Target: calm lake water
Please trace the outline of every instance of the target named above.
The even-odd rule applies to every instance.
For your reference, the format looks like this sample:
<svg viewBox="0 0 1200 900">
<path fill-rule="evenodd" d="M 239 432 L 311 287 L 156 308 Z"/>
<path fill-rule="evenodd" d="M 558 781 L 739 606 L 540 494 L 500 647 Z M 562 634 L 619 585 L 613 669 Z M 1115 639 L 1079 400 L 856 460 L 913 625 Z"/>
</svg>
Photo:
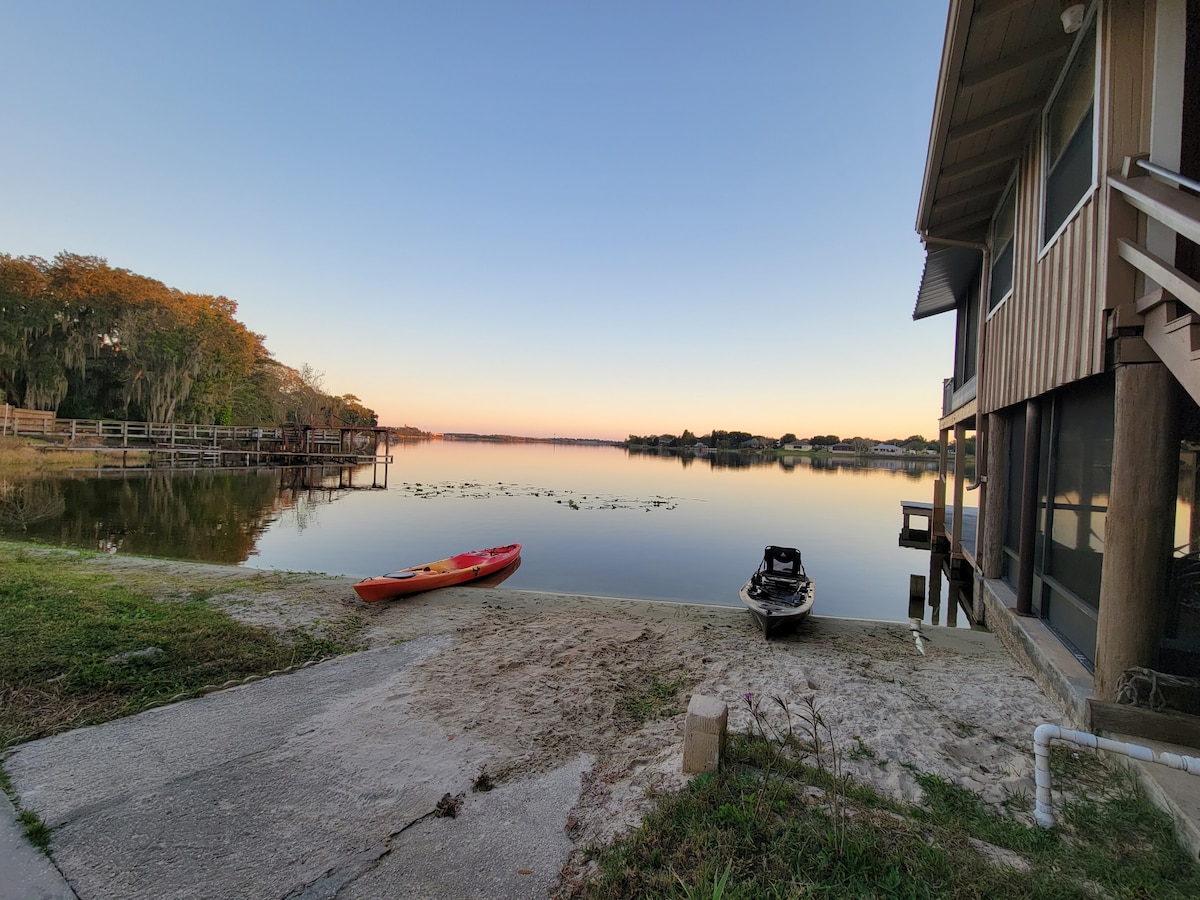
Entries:
<svg viewBox="0 0 1200 900">
<path fill-rule="evenodd" d="M 817 614 L 905 621 L 909 575 L 928 573 L 928 553 L 898 547 L 901 499 L 929 501 L 936 470 L 934 461 L 773 459 L 733 455 L 687 459 L 636 453 L 609 446 L 423 441 L 396 445 L 385 490 L 380 469 L 72 473 L 24 483 L 24 514 L 54 514 L 21 527 L 8 515 L 0 527 L 3 536 L 106 551 L 363 577 L 473 549 L 516 542 L 524 544 L 522 563 L 502 584 L 506 588 L 739 606 L 738 591 L 769 544 L 798 547 L 817 586 Z"/>
</svg>

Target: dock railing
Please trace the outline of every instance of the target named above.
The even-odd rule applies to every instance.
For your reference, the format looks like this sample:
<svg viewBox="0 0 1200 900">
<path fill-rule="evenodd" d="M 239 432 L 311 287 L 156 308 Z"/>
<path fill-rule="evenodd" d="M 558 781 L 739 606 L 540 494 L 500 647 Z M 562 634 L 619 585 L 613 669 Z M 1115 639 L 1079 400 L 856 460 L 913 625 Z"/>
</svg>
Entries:
<svg viewBox="0 0 1200 900">
<path fill-rule="evenodd" d="M 369 426 L 359 427 L 322 428 L 303 426 L 237 426 L 185 423 L 159 423 L 98 419 L 57 419 L 52 412 L 22 409 L 6 404 L 0 407 L 0 435 L 42 438 L 61 441 L 72 448 L 105 451 L 143 450 L 153 453 L 185 454 L 206 449 L 214 459 L 234 458 L 240 455 L 249 460 L 252 453 L 259 463 L 266 455 L 298 461 L 303 458 L 324 458 L 363 463 L 391 463 L 390 453 L 378 455 L 379 434 L 387 430 Z M 354 434 L 374 434 L 369 452 L 357 453 Z"/>
</svg>

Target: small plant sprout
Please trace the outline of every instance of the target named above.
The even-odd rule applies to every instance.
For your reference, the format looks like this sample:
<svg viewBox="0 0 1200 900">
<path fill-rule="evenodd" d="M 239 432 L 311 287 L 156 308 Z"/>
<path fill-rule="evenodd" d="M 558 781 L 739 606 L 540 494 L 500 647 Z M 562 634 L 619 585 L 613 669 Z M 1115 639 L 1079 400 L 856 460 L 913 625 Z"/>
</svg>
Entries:
<svg viewBox="0 0 1200 900">
<path fill-rule="evenodd" d="M 672 873 L 683 889 L 687 900 L 722 900 L 725 894 L 732 868 L 732 859 L 726 866 L 722 874 L 715 877 L 711 887 L 702 889 L 691 887 L 679 877 L 677 873 Z"/>
<path fill-rule="evenodd" d="M 482 764 L 478 773 L 472 782 L 472 792 L 486 792 L 490 791 L 496 786 L 492 775 L 488 772 L 486 764 Z"/>
</svg>

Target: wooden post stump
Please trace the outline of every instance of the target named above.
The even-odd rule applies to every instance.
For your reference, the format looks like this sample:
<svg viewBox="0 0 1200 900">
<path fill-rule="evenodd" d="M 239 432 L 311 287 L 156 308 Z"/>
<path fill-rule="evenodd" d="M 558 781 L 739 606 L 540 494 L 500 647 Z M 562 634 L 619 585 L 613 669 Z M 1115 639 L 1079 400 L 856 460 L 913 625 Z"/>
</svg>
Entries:
<svg viewBox="0 0 1200 900">
<path fill-rule="evenodd" d="M 686 719 L 682 770 L 685 774 L 716 771 L 719 767 L 721 747 L 727 729 L 728 713 L 727 704 L 715 698 L 702 695 L 693 695 L 689 703 Z"/>
</svg>

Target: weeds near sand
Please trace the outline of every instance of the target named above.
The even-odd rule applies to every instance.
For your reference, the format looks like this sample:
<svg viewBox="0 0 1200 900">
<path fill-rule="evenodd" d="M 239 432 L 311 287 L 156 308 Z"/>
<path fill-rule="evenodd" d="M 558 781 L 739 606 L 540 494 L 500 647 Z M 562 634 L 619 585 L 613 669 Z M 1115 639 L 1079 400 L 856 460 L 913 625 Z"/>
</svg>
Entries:
<svg viewBox="0 0 1200 900">
<path fill-rule="evenodd" d="M 756 799 L 754 816 L 775 807 L 791 773 L 792 761 L 812 759 L 822 782 L 829 809 L 834 853 L 844 853 L 847 828 L 847 780 L 842 769 L 842 753 L 835 741 L 832 725 L 822 714 L 814 693 L 801 696 L 799 709 L 795 714 L 785 698 L 775 694 L 768 698 L 768 708 L 778 709 L 783 718 L 781 722 L 773 721 L 763 708 L 761 697 L 746 692 L 743 697 L 751 717 L 751 738 L 757 738 L 764 752 L 763 787 Z"/>
<path fill-rule="evenodd" d="M 568 894 L 578 898 L 715 898 L 854 897 L 1040 898 L 1131 897 L 1184 898 L 1200 896 L 1200 868 L 1176 842 L 1170 819 L 1150 802 L 1133 778 L 1093 757 L 1062 759 L 1063 814 L 1060 827 L 1048 832 L 1031 823 L 1028 808 L 1016 810 L 1019 793 L 1010 793 L 998 808 L 962 786 L 908 765 L 924 792 L 920 804 L 906 804 L 886 798 L 842 772 L 833 731 L 813 697 L 792 705 L 782 697 L 745 698 L 751 721 L 750 733 L 729 735 L 721 771 L 696 777 L 680 793 L 660 795 L 641 827 L 592 855 L 598 874 Z"/>
<path fill-rule="evenodd" d="M 613 718 L 635 729 L 652 720 L 677 714 L 683 710 L 681 700 L 682 692 L 689 682 L 685 674 L 668 674 L 656 669 L 639 669 L 624 678 L 619 686 L 613 705 Z"/>
<path fill-rule="evenodd" d="M 0 643 L 6 648 L 0 658 L 0 748 L 84 724 L 92 724 L 126 715 L 180 695 L 300 664 L 317 657 L 335 655 L 352 647 L 353 630 L 331 637 L 300 629 L 284 635 L 238 623 L 206 603 L 207 592 L 193 592 L 187 600 L 160 600 L 161 586 L 116 583 L 111 574 L 95 574 L 82 569 L 78 555 L 34 555 L 0 544 Z"/>
<path fill-rule="evenodd" d="M 51 831 L 38 814 L 29 810 L 22 810 L 18 815 L 18 820 L 27 839 L 31 844 L 42 852 L 48 854 L 51 836 Z"/>
<path fill-rule="evenodd" d="M 17 813 L 17 819 L 27 840 L 35 847 L 44 853 L 48 854 L 51 835 L 51 830 L 36 812 L 22 808 L 6 771 L 0 765 L 0 791 L 7 796 Z"/>
<path fill-rule="evenodd" d="M 853 737 L 854 745 L 849 752 L 849 758 L 858 761 L 873 761 L 878 763 L 881 768 L 886 768 L 887 760 L 881 760 L 873 749 L 866 745 L 860 737 L 856 735 Z"/>
<path fill-rule="evenodd" d="M 488 792 L 494 789 L 496 785 L 491 773 L 488 772 L 486 764 L 481 766 L 479 771 L 472 782 L 472 792 Z"/>
<path fill-rule="evenodd" d="M 697 888 L 690 886 L 676 874 L 676 879 L 684 890 L 687 900 L 723 900 L 732 869 L 732 860 L 719 877 L 715 878 L 711 887 Z"/>
</svg>

